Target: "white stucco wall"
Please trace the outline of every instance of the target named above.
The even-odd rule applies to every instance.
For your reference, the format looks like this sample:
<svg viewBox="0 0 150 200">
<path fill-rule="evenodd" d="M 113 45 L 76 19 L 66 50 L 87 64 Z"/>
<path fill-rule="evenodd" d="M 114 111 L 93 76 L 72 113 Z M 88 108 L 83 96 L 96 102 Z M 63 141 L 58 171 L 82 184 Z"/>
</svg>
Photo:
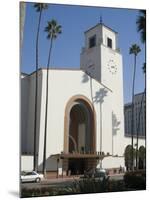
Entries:
<svg viewBox="0 0 150 200">
<path fill-rule="evenodd" d="M 128 146 L 126 145 L 131 145 L 131 137 L 124 137 L 124 147 Z M 145 148 L 145 143 L 146 143 L 144 138 L 139 138 L 138 141 L 138 148 L 140 148 L 140 146 L 144 146 Z M 137 140 L 134 136 L 133 140 L 133 144 L 134 148 L 136 148 Z"/>
<path fill-rule="evenodd" d="M 70 98 L 76 95 L 85 95 L 92 103 L 89 77 L 83 72 L 79 70 L 58 70 L 50 70 L 49 75 L 49 82 L 52 84 L 49 84 L 49 97 L 48 114 L 47 149 L 47 159 L 50 159 L 49 156 L 59 153 L 64 150 L 64 117 L 66 105 Z M 103 131 L 102 140 L 102 150 L 106 153 L 108 152 L 112 154 L 112 104 L 109 102 L 112 102 L 112 97 L 113 93 L 107 89 L 107 96 L 105 97 L 101 107 L 102 111 L 102 133 Z M 40 132 L 39 139 L 40 137 L 39 150 L 39 166 L 43 161 L 43 146 L 44 130 L 45 108 L 45 104 L 46 78 L 45 80 L 46 74 L 46 70 L 42 70 L 42 93 L 40 125 Z M 96 136 L 96 150 L 100 152 L 100 103 L 95 101 L 94 106 L 95 108 L 97 121 L 96 122 L 97 127 L 96 128 L 97 135 Z M 92 79 L 93 97 L 94 98 L 96 94 L 99 90 L 104 88 L 104 86 L 100 85 L 96 80 Z M 122 143 L 116 142 L 117 147 L 115 147 L 115 154 L 120 155 L 125 150 L 122 150 Z M 123 133 L 120 132 L 124 131 L 122 129 L 118 131 L 119 135 L 115 141 L 116 141 L 122 137 Z M 119 105 L 117 102 L 116 107 L 117 108 L 113 107 L 114 111 L 118 112 L 117 109 Z M 82 82 L 85 77 L 89 80 L 86 82 Z M 121 116 L 120 112 L 118 115 Z M 60 83 L 62 84 L 55 84 Z M 123 127 L 123 121 L 122 124 Z"/>
<path fill-rule="evenodd" d="M 47 156 L 47 170 L 56 170 L 56 166 L 57 164 L 56 159 L 52 157 L 52 155 L 61 153 L 64 149 L 64 118 L 66 105 L 70 98 L 76 95 L 84 95 L 92 102 L 89 76 L 80 70 L 53 70 L 49 70 L 49 91 L 48 118 L 47 141 L 46 158 Z M 124 129 L 123 106 L 123 95 L 121 89 L 121 85 L 121 81 L 118 87 L 120 87 L 117 91 L 111 91 L 105 87 L 106 94 L 101 105 L 102 133 L 102 151 L 105 153 L 109 153 L 113 155 L 123 156 L 124 152 L 126 146 L 131 143 L 131 138 L 124 137 Z M 40 76 L 39 81 L 41 85 L 39 88 L 40 91 L 39 94 L 41 98 L 39 96 L 38 106 L 39 110 L 38 111 L 38 129 L 39 133 L 38 136 L 39 140 L 38 151 L 39 156 L 38 159 L 38 163 L 41 169 L 42 169 L 44 141 L 45 110 L 46 78 L 46 70 L 44 69 L 39 72 Z M 92 88 L 93 94 L 94 106 L 96 113 L 96 151 L 100 151 L 100 134 L 101 126 L 100 113 L 100 103 L 95 101 L 95 97 L 98 92 L 104 89 L 104 86 L 97 82 L 96 80 L 92 79 Z M 30 97 L 30 110 L 29 114 L 28 131 L 28 140 L 27 140 L 28 151 L 33 148 L 33 122 L 34 116 L 30 113 L 34 113 L 34 100 L 33 96 L 35 87 L 33 87 L 34 83 L 30 89 L 32 94 Z M 110 168 L 124 165 L 124 159 L 119 157 L 111 157 L 103 159 L 103 167 Z M 118 128 L 119 128 L 114 136 L 112 134 L 112 111 L 116 116 L 117 120 L 120 122 Z M 144 145 L 144 140 L 139 139 L 139 146 Z M 32 74 L 29 79 L 33 79 L 31 83 L 35 80 Z M 114 86 L 112 83 L 112 89 Z M 83 80 L 87 80 L 86 82 Z"/>
<path fill-rule="evenodd" d="M 102 31 L 103 45 L 106 46 L 107 46 L 107 38 L 110 38 L 112 41 L 112 49 L 115 50 L 116 50 L 117 45 L 116 47 L 117 35 L 117 33 L 111 30 L 107 27 L 106 26 L 102 26 Z"/>
<path fill-rule="evenodd" d="M 23 155 L 21 157 L 21 171 L 32 171 L 33 169 L 33 156 L 29 156 Z"/>
</svg>

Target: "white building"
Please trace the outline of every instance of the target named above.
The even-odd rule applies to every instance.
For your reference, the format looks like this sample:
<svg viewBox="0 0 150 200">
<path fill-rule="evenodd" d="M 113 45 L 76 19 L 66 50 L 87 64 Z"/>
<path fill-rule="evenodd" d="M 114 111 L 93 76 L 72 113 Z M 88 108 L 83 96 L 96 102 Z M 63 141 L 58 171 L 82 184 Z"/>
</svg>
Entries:
<svg viewBox="0 0 150 200">
<path fill-rule="evenodd" d="M 80 70 L 66 69 L 49 69 L 48 117 L 46 137 L 46 170 L 52 173 L 66 174 L 69 170 L 73 174 L 82 174 L 84 170 L 93 167 L 100 167 L 101 162 L 99 160 L 103 154 L 107 155 L 102 161 L 102 167 L 109 169 L 119 168 L 120 166 L 124 167 L 124 151 L 126 146 L 131 143 L 130 138 L 125 138 L 124 133 L 124 115 L 123 92 L 122 56 L 117 45 L 117 38 L 118 34 L 110 28 L 102 24 L 98 24 L 85 32 L 85 45 L 81 52 L 80 61 Z M 21 89 L 21 130 L 22 138 L 21 147 L 22 154 L 21 165 L 21 169 L 24 170 L 31 168 L 33 163 L 32 156 L 34 152 L 34 122 L 35 88 L 35 71 L 31 74 L 22 76 Z M 38 72 L 38 100 L 37 123 L 37 158 L 38 170 L 41 171 L 43 167 L 44 137 L 46 92 L 46 79 L 47 69 L 40 69 Z M 139 144 L 144 145 L 144 141 L 140 139 Z"/>
</svg>

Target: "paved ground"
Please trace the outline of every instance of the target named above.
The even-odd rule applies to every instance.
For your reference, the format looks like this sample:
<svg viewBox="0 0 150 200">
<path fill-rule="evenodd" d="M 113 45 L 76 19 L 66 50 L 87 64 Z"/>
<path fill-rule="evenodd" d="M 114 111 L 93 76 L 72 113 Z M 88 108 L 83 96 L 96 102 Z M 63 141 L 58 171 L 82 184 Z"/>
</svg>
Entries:
<svg viewBox="0 0 150 200">
<path fill-rule="evenodd" d="M 23 188 L 37 188 L 41 187 L 39 188 L 44 187 L 66 187 L 71 185 L 74 180 L 79 180 L 79 177 L 72 177 L 68 178 L 68 177 L 66 178 L 57 178 L 45 179 L 40 182 L 42 183 L 22 183 L 21 186 Z M 123 174 L 118 174 L 114 175 L 110 175 L 110 180 L 122 180 L 123 178 Z"/>
</svg>

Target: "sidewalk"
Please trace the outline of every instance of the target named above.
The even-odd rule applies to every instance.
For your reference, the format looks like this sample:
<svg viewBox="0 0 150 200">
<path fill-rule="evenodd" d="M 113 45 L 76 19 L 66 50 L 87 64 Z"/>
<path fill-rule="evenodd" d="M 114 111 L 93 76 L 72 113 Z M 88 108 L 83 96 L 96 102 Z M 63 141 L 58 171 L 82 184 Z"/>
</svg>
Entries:
<svg viewBox="0 0 150 200">
<path fill-rule="evenodd" d="M 57 177 L 59 178 L 53 177 L 54 178 L 50 177 L 47 177 L 43 179 L 43 183 L 44 181 L 55 182 L 60 182 L 65 181 L 63 182 L 70 180 L 78 179 L 81 177 L 77 176 L 79 177 L 73 176 L 69 176 L 71 177 Z"/>
</svg>

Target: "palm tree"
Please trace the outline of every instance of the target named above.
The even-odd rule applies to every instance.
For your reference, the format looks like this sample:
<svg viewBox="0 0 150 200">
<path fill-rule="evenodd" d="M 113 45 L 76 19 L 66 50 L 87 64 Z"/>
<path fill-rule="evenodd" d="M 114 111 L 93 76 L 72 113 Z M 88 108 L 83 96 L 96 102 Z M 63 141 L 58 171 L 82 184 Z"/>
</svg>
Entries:
<svg viewBox="0 0 150 200">
<path fill-rule="evenodd" d="M 134 167 L 133 149 L 133 140 L 134 124 L 134 112 L 133 114 L 134 110 L 134 96 L 135 82 L 136 66 L 136 62 L 137 54 L 141 51 L 140 47 L 136 44 L 134 44 L 130 47 L 129 52 L 129 54 L 134 54 L 134 65 L 133 76 L 132 91 L 132 110 L 131 125 L 131 139 L 132 153 L 132 157 L 131 155 L 132 159 L 132 171 Z"/>
<path fill-rule="evenodd" d="M 139 13 L 139 15 L 136 22 L 137 26 L 137 30 L 140 34 L 140 36 L 142 43 L 144 43 L 145 45 L 146 39 L 146 10 L 140 10 Z M 144 63 L 143 66 L 144 74 L 146 71 L 146 63 Z"/>
<path fill-rule="evenodd" d="M 146 10 L 140 10 L 139 13 L 139 15 L 136 22 L 137 26 L 137 30 L 140 34 L 141 39 L 142 43 L 144 43 L 145 45 L 146 39 Z M 140 120 L 140 116 L 142 108 L 142 102 L 144 98 L 145 95 L 146 97 L 146 89 L 145 87 L 142 97 L 141 104 L 140 108 L 139 119 Z M 142 68 L 143 72 L 145 75 L 146 76 L 146 59 L 145 57 L 145 61 Z M 136 153 L 136 166 L 138 169 L 138 160 L 137 162 L 138 158 L 137 159 L 138 155 Z M 138 129 L 137 131 L 137 151 L 138 149 Z M 145 78 L 145 86 L 146 84 L 146 77 Z M 146 139 L 145 140 L 145 148 L 146 146 Z M 138 125 L 141 122 L 139 121 Z M 146 137 L 146 135 L 144 136 Z M 145 117 L 146 119 L 146 116 Z"/>
<path fill-rule="evenodd" d="M 37 95 L 38 91 L 38 56 L 39 40 L 40 25 L 41 23 L 42 11 L 48 8 L 48 4 L 42 3 L 36 3 L 35 2 L 34 7 L 36 10 L 36 12 L 39 12 L 39 17 L 37 30 L 36 43 L 36 72 L 35 76 L 36 75 L 35 92 L 35 105 L 34 122 L 34 170 L 37 171 L 37 152 L 36 148 L 37 134 L 37 99 L 38 93 Z"/>
<path fill-rule="evenodd" d="M 49 70 L 48 70 L 50 66 L 51 50 L 52 52 L 53 43 L 54 39 L 56 39 L 59 33 L 60 35 L 62 31 L 61 30 L 61 26 L 57 24 L 57 21 L 53 19 L 52 20 L 48 22 L 46 28 L 45 27 L 45 32 L 47 32 L 48 36 L 47 34 L 47 39 L 51 40 L 50 41 L 49 51 L 48 58 L 47 69 L 46 86 L 46 100 L 45 117 L 45 122 L 44 139 L 44 145 L 43 162 L 43 173 L 45 177 L 46 175 L 46 146 L 47 130 L 47 117 L 48 109 L 47 111 L 48 107 L 48 97 L 49 87 L 48 89 L 49 85 Z"/>
<path fill-rule="evenodd" d="M 138 124 L 137 131 L 137 135 L 136 142 L 137 140 L 136 144 L 137 144 L 136 148 L 136 152 L 139 152 L 138 151 L 138 143 L 139 135 L 140 121 L 141 118 L 140 118 L 143 106 L 144 100 L 146 99 L 146 86 L 142 95 L 140 108 L 138 116 Z M 142 68 L 143 70 L 144 75 L 147 76 L 145 75 L 146 73 L 146 63 L 144 63 Z M 138 154 L 136 153 L 136 168 L 138 168 Z M 145 148 L 146 146 L 146 139 L 145 140 Z M 145 80 L 146 82 L 146 78 L 145 76 Z M 145 118 L 146 120 L 146 116 L 145 114 Z M 145 109 L 144 112 L 146 112 Z M 146 135 L 144 136 L 146 137 Z M 145 99 L 144 98 L 145 96 Z"/>
<path fill-rule="evenodd" d="M 125 159 L 125 164 L 127 171 L 131 170 L 132 168 L 132 146 L 130 145 L 128 145 L 125 149 L 124 155 Z"/>
<path fill-rule="evenodd" d="M 20 2 L 20 47 L 22 48 L 23 43 L 23 39 L 24 27 L 26 15 L 26 2 Z"/>
<path fill-rule="evenodd" d="M 144 45 L 146 41 L 146 10 L 140 10 L 139 13 L 139 15 L 136 22 L 137 26 L 137 30 L 140 34 L 141 40 Z M 144 73 L 146 73 L 146 59 L 145 57 L 145 61 L 142 68 Z"/>
<path fill-rule="evenodd" d="M 140 10 L 139 13 L 139 15 L 136 22 L 137 26 L 137 31 L 140 32 L 141 38 L 141 40 L 144 44 L 146 40 L 146 10 Z"/>
</svg>

